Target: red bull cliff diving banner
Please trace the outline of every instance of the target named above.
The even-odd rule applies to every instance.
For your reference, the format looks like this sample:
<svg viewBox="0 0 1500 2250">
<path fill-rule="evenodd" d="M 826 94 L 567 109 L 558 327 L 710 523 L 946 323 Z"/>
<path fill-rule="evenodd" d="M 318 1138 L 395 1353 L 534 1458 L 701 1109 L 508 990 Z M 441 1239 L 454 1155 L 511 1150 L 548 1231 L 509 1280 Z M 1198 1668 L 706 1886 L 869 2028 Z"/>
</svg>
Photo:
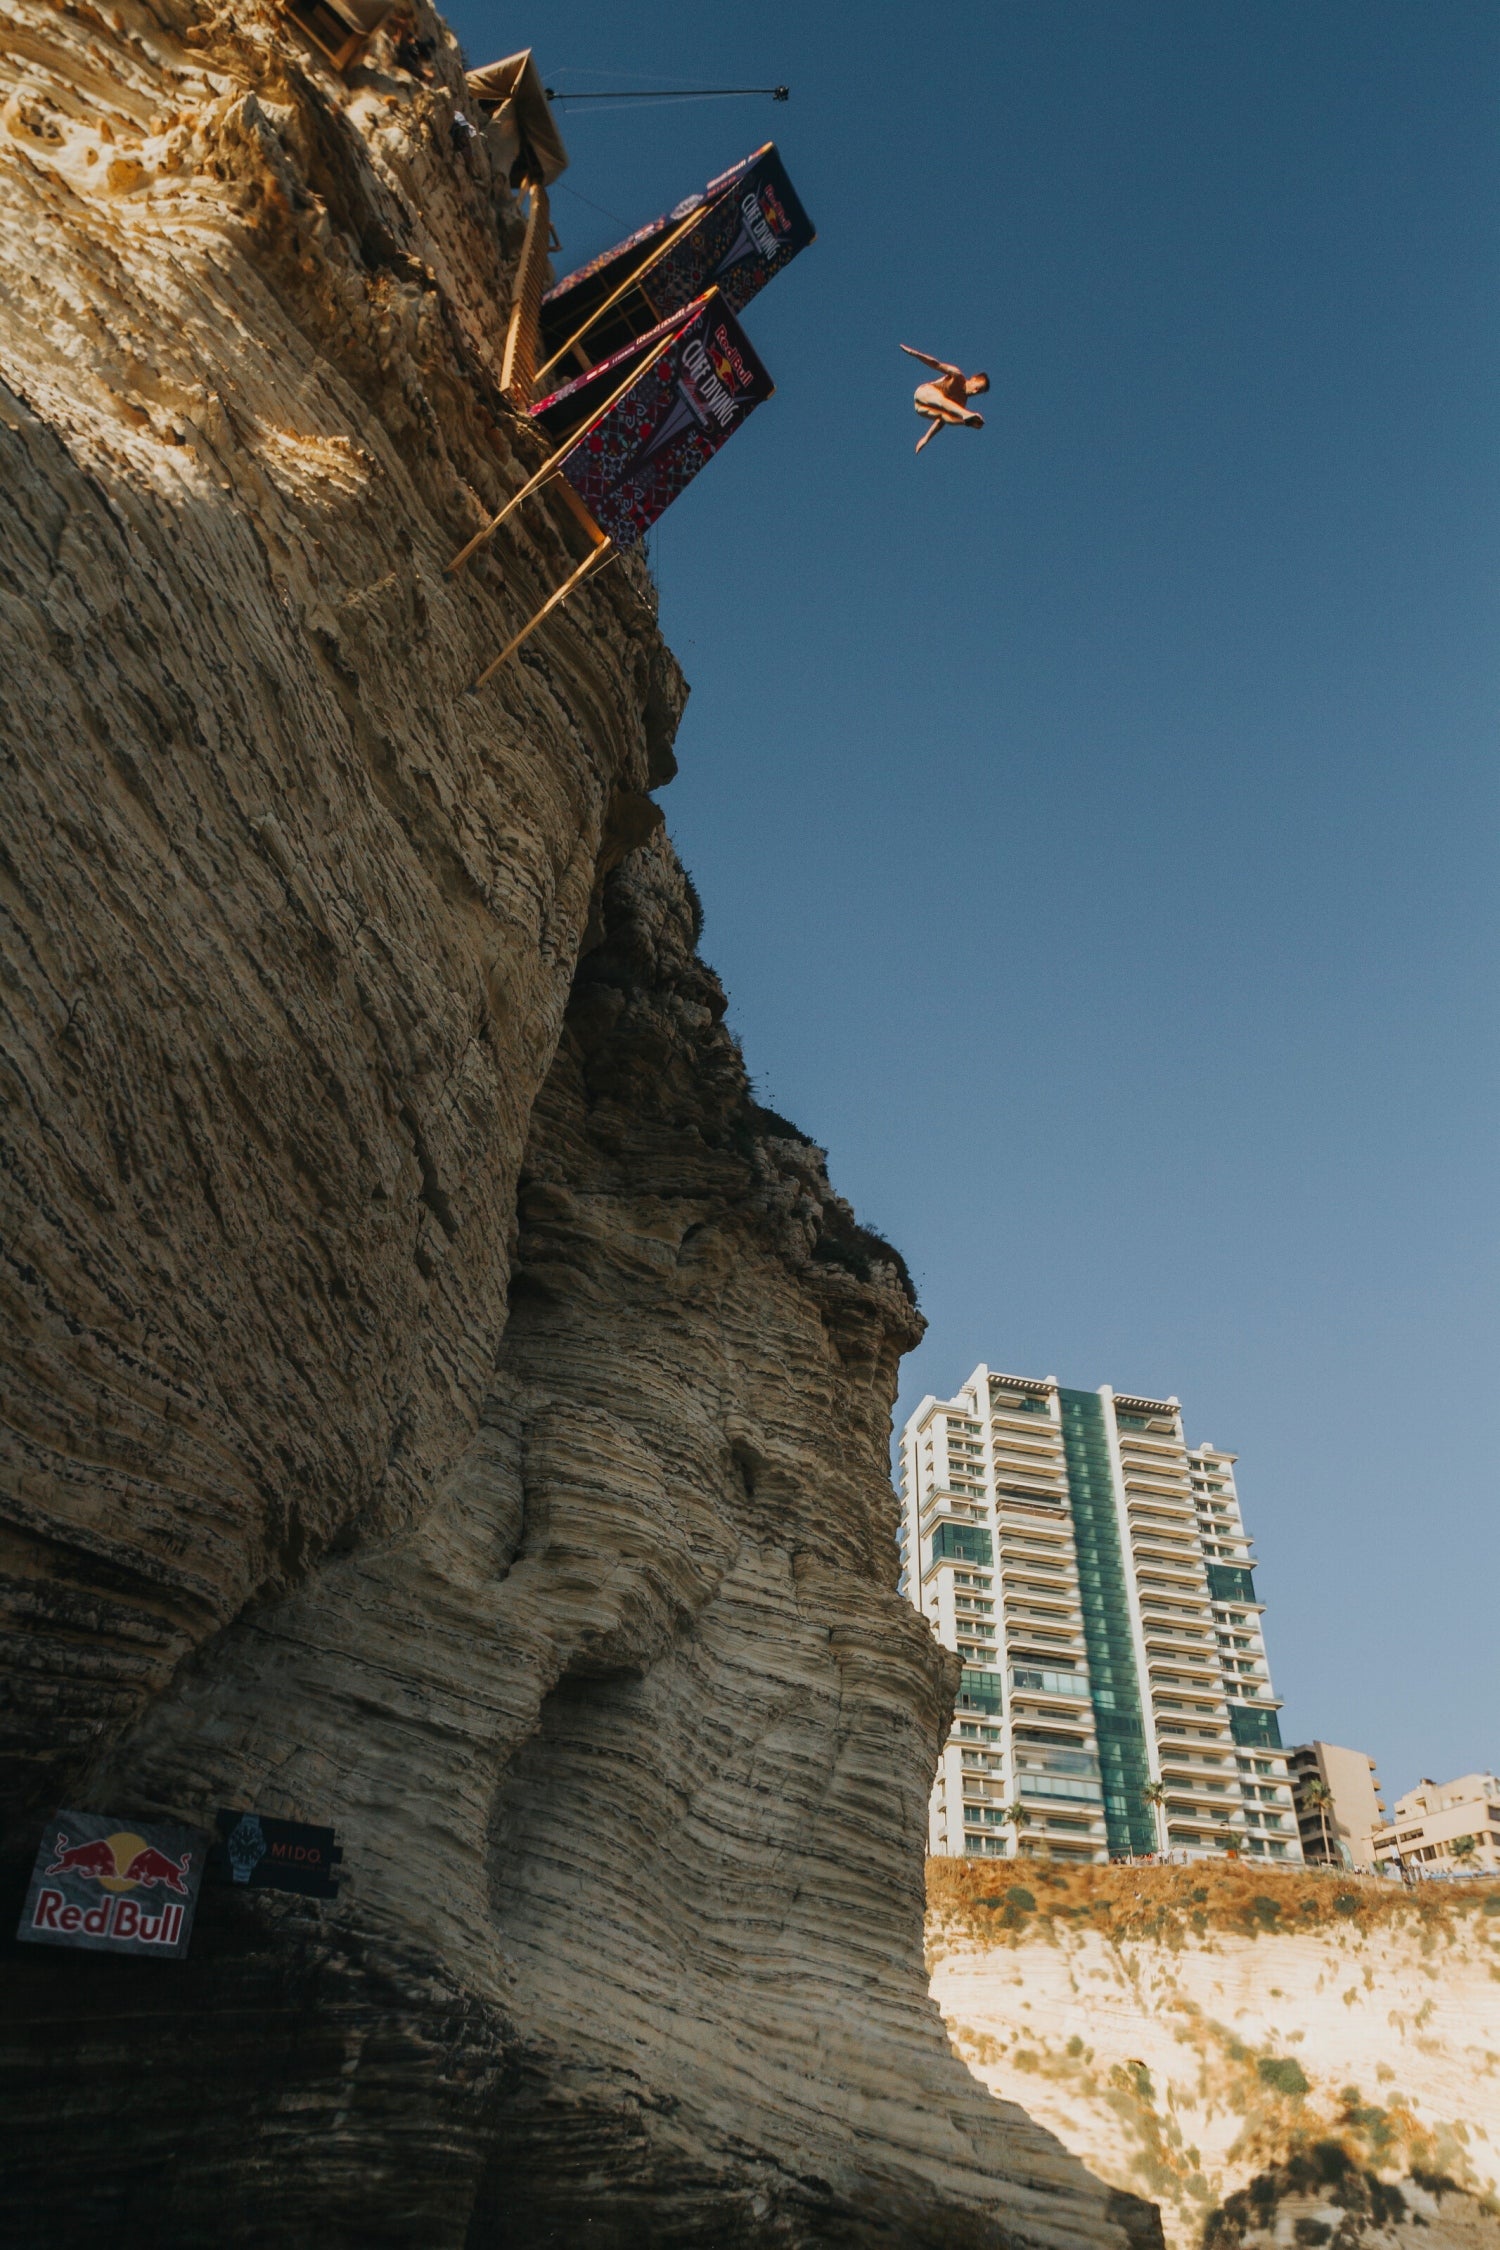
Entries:
<svg viewBox="0 0 1500 2250">
<path fill-rule="evenodd" d="M 711 288 L 717 288 L 730 311 L 738 312 L 816 236 L 814 229 L 786 173 L 774 144 L 767 144 L 678 207 L 557 284 L 543 297 L 541 315 L 542 350 L 548 364 L 570 352 L 573 342 L 587 335 L 587 364 L 619 350 Z"/>
<path fill-rule="evenodd" d="M 171 1959 L 186 1954 L 203 1869 L 206 1840 L 193 1829 L 164 1824 L 138 1825 L 114 1816 L 61 1811 L 50 1818 L 37 1856 L 17 1935 L 22 1941 Z"/>
<path fill-rule="evenodd" d="M 559 469 L 602 530 L 621 548 L 632 546 L 775 387 L 730 311 L 715 291 L 624 353 L 541 402 L 531 411 L 551 434 L 563 440 L 577 430 Z M 630 366 L 638 360 L 641 371 L 631 379 Z"/>
</svg>

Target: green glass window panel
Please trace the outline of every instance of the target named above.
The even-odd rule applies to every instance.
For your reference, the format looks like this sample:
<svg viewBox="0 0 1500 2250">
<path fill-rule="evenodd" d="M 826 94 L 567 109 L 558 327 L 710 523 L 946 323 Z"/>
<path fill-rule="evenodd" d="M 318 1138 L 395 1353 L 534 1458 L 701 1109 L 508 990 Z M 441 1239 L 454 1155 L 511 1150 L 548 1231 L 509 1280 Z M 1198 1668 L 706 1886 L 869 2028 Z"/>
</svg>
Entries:
<svg viewBox="0 0 1500 2250">
<path fill-rule="evenodd" d="M 1025 1668 L 1012 1666 L 1012 1680 L 1015 1687 L 1070 1697 L 1087 1698 L 1090 1692 L 1088 1682 L 1078 1675 L 1050 1670 Z"/>
<path fill-rule="evenodd" d="M 988 1566 L 993 1565 L 993 1547 L 990 1533 L 982 1527 L 943 1521 L 936 1528 L 932 1537 L 932 1558 L 934 1562 L 947 1559 Z"/>
<path fill-rule="evenodd" d="M 1209 1563 L 1206 1567 L 1211 1601 L 1253 1603 L 1256 1599 L 1251 1570 L 1238 1566 Z"/>
<path fill-rule="evenodd" d="M 1101 1793 L 1097 1783 L 1090 1781 L 1024 1773 L 1019 1777 L 1018 1786 L 1021 1795 L 1053 1800 L 1065 1800 L 1094 1806 L 1100 1802 Z"/>
<path fill-rule="evenodd" d="M 1102 1740 L 1113 1738 L 1140 1742 L 1144 1742 L 1144 1730 L 1139 1712 L 1129 1713 L 1106 1712 L 1096 1712 L 1096 1732 Z"/>
<path fill-rule="evenodd" d="M 1066 1466 L 1082 1600 L 1084 1632 L 1105 1797 L 1108 1848 L 1115 1853 L 1150 1853 L 1158 1849 L 1154 1821 L 1142 1794 L 1149 1780 L 1140 1688 L 1132 1637 L 1103 1403 L 1095 1393 L 1064 1390 L 1059 1393 Z"/>
<path fill-rule="evenodd" d="M 1277 1713 L 1269 1710 L 1257 1710 L 1231 1704 L 1229 1713 L 1232 1737 L 1238 1746 L 1278 1749 L 1282 1747 Z"/>
<path fill-rule="evenodd" d="M 998 1715 L 1002 1709 L 1001 1688 L 998 1674 L 966 1667 L 962 1673 L 957 1707 L 962 1710 L 974 1710 Z"/>
</svg>

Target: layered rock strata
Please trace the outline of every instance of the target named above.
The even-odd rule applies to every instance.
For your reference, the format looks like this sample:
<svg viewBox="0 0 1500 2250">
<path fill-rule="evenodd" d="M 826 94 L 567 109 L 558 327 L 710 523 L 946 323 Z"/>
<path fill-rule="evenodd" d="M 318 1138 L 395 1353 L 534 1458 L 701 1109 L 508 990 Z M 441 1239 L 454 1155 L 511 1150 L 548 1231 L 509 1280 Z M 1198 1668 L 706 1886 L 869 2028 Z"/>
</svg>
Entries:
<svg viewBox="0 0 1500 2250">
<path fill-rule="evenodd" d="M 2 2181 L 12 2240 L 184 2243 L 1039 2244 L 1110 2250 L 1153 2234 L 1149 2207 L 1110 2193 L 951 2055 L 920 1973 L 926 1784 L 952 1697 L 948 1661 L 892 1590 L 886 1444 L 897 1357 L 919 1330 L 899 1261 L 832 1194 L 819 1151 L 754 1104 L 655 805 L 683 692 L 638 571 L 618 565 L 480 699 L 468 683 L 571 555 L 569 522 L 543 509 L 462 582 L 443 564 L 537 457 L 492 386 L 515 218 L 484 143 L 454 144 L 459 58 L 443 31 L 426 78 L 387 34 L 346 87 L 257 10 L 11 8 L 0 153 L 5 740 L 0 1011 L 0 1371 L 9 1696 L 6 1916 L 45 1807 L 59 1799 L 204 1823 L 221 1803 L 336 1824 L 346 1858 L 338 1902 L 207 1890 L 187 1962 L 169 1965 L 6 1946 Z"/>
<path fill-rule="evenodd" d="M 68 1760 L 139 1712 L 183 1657 L 357 1520 L 395 1528 L 428 1506 L 483 1393 L 502 1316 L 517 1169 L 602 868 L 652 826 L 682 692 L 637 576 L 617 565 L 496 693 L 465 692 L 518 617 L 568 567 L 568 526 L 535 509 L 497 561 L 450 580 L 444 564 L 536 457 L 489 375 L 505 311 L 509 204 L 487 177 L 487 146 L 450 147 L 458 58 L 429 86 L 376 55 L 350 91 L 279 35 L 270 14 L 16 5 L 0 67 L 0 458 L 5 504 L 0 662 L 5 714 L 0 899 L 6 917 L 0 1302 L 8 1595 L 28 1627 L 4 1742 L 11 1803 L 53 1786 Z"/>
</svg>

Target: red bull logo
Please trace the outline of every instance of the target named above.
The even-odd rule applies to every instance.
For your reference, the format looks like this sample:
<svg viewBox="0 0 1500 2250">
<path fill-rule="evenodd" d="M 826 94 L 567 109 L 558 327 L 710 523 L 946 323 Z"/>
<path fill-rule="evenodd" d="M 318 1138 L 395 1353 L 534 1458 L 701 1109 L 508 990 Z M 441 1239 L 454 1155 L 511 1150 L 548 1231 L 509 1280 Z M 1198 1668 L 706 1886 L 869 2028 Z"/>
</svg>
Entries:
<svg viewBox="0 0 1500 2250">
<path fill-rule="evenodd" d="M 18 1934 L 24 1939 L 113 1950 L 177 1953 L 184 1949 L 201 1871 L 202 1855 L 191 1831 L 155 1827 L 145 1834 L 94 1815 L 62 1814 L 39 1851 Z"/>
<path fill-rule="evenodd" d="M 792 221 L 771 184 L 766 182 L 761 189 L 759 200 L 762 213 L 767 225 L 777 238 L 786 238 L 792 231 Z"/>
<path fill-rule="evenodd" d="M 782 239 L 790 230 L 785 213 L 770 186 L 765 184 L 758 195 L 752 189 L 743 196 L 740 207 L 743 230 L 766 261 L 773 262 L 779 255 Z M 779 229 L 776 223 L 778 219 L 782 222 Z"/>
<path fill-rule="evenodd" d="M 112 1836 L 70 1846 L 66 1834 L 57 1834 L 55 1857 L 44 1873 L 50 1876 L 69 1872 L 98 1881 L 107 1889 L 119 1893 L 138 1885 L 149 1890 L 161 1883 L 181 1897 L 186 1895 L 186 1877 L 193 1855 L 185 1854 L 175 1863 L 132 1831 L 118 1831 Z"/>
<path fill-rule="evenodd" d="M 754 378 L 739 350 L 729 336 L 725 326 L 721 323 L 713 332 L 710 348 L 710 355 L 714 369 L 724 386 L 730 390 L 752 388 Z"/>
</svg>

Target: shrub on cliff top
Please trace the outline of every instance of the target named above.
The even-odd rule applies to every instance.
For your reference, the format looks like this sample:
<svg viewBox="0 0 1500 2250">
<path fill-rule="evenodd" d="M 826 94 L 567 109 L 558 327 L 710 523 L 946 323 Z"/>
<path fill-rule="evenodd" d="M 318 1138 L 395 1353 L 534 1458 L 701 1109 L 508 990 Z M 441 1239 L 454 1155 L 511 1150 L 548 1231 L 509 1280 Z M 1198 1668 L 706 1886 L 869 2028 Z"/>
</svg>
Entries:
<svg viewBox="0 0 1500 2250">
<path fill-rule="evenodd" d="M 1310 2083 L 1296 2058 L 1263 2056 L 1257 2060 L 1257 2071 L 1261 2081 L 1278 2092 L 1290 2096 L 1303 2096 L 1310 2090 Z"/>
<path fill-rule="evenodd" d="M 1213 1943 L 1215 1931 L 1253 1938 L 1338 1931 L 1341 1943 L 1355 1945 L 1382 1928 L 1412 1929 L 1428 1943 L 1455 1938 L 1481 1914 L 1500 1914 L 1500 1884 L 1402 1886 L 1388 1881 L 1302 1867 L 1275 1868 L 1238 1861 L 1199 1862 L 1189 1867 L 1158 1865 L 1069 1866 L 1059 1861 L 1029 1863 L 1025 1873 L 1039 1903 L 1025 1915 L 984 1913 L 1008 1902 L 994 1892 L 999 1868 L 957 1859 L 933 1859 L 928 1865 L 928 1892 L 931 1909 L 967 1921 L 977 1934 L 1022 1943 L 1028 1930 L 1093 1927 L 1116 1943 Z"/>
<path fill-rule="evenodd" d="M 916 1290 L 904 1257 L 875 1229 L 859 1225 L 834 1205 L 824 1205 L 822 1230 L 813 1248 L 814 1260 L 840 1266 L 862 1280 L 871 1280 L 875 1265 L 887 1265 L 895 1271 L 899 1284 L 912 1304 L 917 1303 Z"/>
</svg>

